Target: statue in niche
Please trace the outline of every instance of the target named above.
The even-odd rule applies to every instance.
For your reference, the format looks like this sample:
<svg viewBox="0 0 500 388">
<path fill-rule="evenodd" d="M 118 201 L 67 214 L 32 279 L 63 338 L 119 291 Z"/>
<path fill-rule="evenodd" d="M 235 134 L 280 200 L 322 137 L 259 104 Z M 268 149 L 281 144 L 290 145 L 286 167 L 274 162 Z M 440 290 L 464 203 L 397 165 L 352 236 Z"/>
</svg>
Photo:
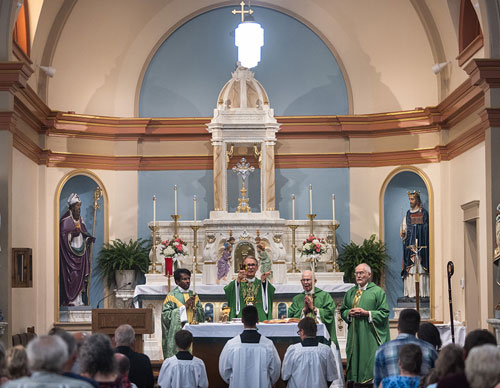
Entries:
<svg viewBox="0 0 500 388">
<path fill-rule="evenodd" d="M 60 302 L 62 306 L 70 305 L 75 306 L 84 305 L 88 304 L 88 283 L 90 271 L 91 251 L 91 245 L 95 242 L 95 238 L 89 234 L 80 213 L 82 202 L 77 194 L 73 193 L 68 197 L 68 209 L 60 219 L 59 243 L 60 247 Z"/>
<path fill-rule="evenodd" d="M 216 243 L 217 239 L 215 235 L 213 234 L 207 234 L 206 239 L 207 237 L 207 240 L 202 255 L 204 262 L 210 262 L 214 260 L 217 254 L 217 245 Z"/>
<path fill-rule="evenodd" d="M 257 245 L 257 249 L 259 257 L 259 266 L 261 274 L 269 274 L 268 278 L 271 283 L 272 283 L 273 274 L 272 267 L 272 261 L 269 257 L 268 253 L 266 251 L 265 246 L 263 241 L 262 241 Z"/>
<path fill-rule="evenodd" d="M 232 245 L 229 240 L 224 243 L 224 249 L 220 258 L 217 263 L 217 278 L 216 283 L 220 285 L 220 280 L 226 280 L 228 274 L 230 270 L 230 264 L 232 256 Z"/>
<path fill-rule="evenodd" d="M 415 276 L 418 271 L 420 280 L 419 297 L 429 297 L 429 217 L 427 210 L 423 208 L 419 192 L 415 191 L 408 192 L 410 207 L 402 221 L 400 229 L 400 235 L 403 245 L 403 258 L 401 275 L 404 282 L 404 296 L 410 298 L 416 298 Z"/>
<path fill-rule="evenodd" d="M 244 260 L 247 256 L 251 256 L 255 257 L 255 250 L 252 244 L 253 243 L 247 242 L 249 241 L 244 241 L 237 244 L 234 254 L 234 268 L 235 268 L 234 272 L 239 272 Z"/>
</svg>

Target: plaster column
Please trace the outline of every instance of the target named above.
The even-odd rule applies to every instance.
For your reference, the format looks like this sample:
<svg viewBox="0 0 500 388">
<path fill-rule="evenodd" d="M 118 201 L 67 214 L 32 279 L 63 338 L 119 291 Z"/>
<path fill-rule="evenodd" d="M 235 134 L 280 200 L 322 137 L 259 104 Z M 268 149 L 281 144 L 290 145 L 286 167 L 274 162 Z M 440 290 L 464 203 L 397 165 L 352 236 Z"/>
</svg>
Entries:
<svg viewBox="0 0 500 388">
<path fill-rule="evenodd" d="M 485 98 L 484 108 L 481 114 L 482 124 L 485 131 L 485 154 L 486 208 L 486 219 L 482 221 L 486 235 L 486 257 L 481 259 L 479 271 L 481 280 L 487 283 L 485 296 L 481 292 L 481 324 L 486 325 L 487 318 L 493 318 L 496 305 L 500 302 L 500 288 L 496 283 L 496 269 L 493 263 L 494 249 L 496 244 L 495 225 L 496 206 L 500 203 L 500 180 L 498 166 L 500 166 L 500 124 L 500 59 L 473 59 L 465 68 L 472 82 L 483 90 Z"/>
<path fill-rule="evenodd" d="M 275 141 L 266 141 L 264 144 L 262 158 L 263 156 L 263 164 L 261 172 L 264 176 L 263 183 L 263 211 L 275 211 L 275 172 L 274 155 L 274 151 Z"/>
<path fill-rule="evenodd" d="M 222 142 L 212 142 L 213 148 L 213 171 L 214 193 L 214 211 L 221 211 L 226 210 L 226 204 L 224 192 L 224 171 L 226 167 L 225 156 L 225 152 L 224 148 L 225 144 Z"/>
</svg>

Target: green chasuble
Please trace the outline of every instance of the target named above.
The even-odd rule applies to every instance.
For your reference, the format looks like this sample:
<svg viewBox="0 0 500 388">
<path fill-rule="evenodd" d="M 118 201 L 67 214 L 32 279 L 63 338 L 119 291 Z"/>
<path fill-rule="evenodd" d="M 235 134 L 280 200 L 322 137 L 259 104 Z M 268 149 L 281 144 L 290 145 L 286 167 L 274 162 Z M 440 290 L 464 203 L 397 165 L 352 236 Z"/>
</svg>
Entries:
<svg viewBox="0 0 500 388">
<path fill-rule="evenodd" d="M 263 284 L 260 279 L 255 278 L 254 282 L 243 282 L 238 284 L 235 279 L 224 287 L 226 298 L 230 311 L 229 318 L 241 318 L 242 310 L 246 305 L 244 298 L 245 295 L 255 295 L 255 302 L 254 304 L 257 309 L 260 322 L 272 319 L 272 314 L 274 294 L 275 289 L 273 285 L 266 280 L 265 285 L 265 291 L 267 295 L 266 301 L 263 297 Z M 236 288 L 239 292 L 239 303 L 237 303 L 236 294 Z"/>
<path fill-rule="evenodd" d="M 321 321 L 326 327 L 330 335 L 331 341 L 338 347 L 335 324 L 335 302 L 329 293 L 320 289 L 315 287 L 314 292 L 314 305 L 318 310 Z M 292 303 L 288 311 L 288 317 L 293 318 L 301 318 L 303 307 L 304 309 L 305 292 L 297 295 L 292 299 Z M 310 317 L 317 318 L 313 314 L 309 314 Z"/>
<path fill-rule="evenodd" d="M 177 350 L 174 337 L 177 332 L 182 329 L 181 316 L 180 308 L 185 304 L 185 299 L 184 295 L 180 290 L 178 286 L 167 295 L 163 304 L 161 319 L 162 333 L 162 347 L 164 359 L 168 358 L 176 354 Z M 196 315 L 196 320 L 199 322 L 204 322 L 205 320 L 203 307 L 197 295 L 196 298 L 196 314 L 190 309 L 186 310 L 188 322 L 191 323 Z M 193 293 L 190 289 L 188 295 L 192 297 Z"/>
<path fill-rule="evenodd" d="M 358 286 L 357 285 L 350 289 L 344 297 L 340 311 L 343 319 L 348 325 L 348 333 L 346 349 L 347 367 L 347 381 L 353 381 L 359 383 L 365 383 L 372 379 L 374 367 L 376 350 L 382 344 L 390 340 L 389 323 L 389 311 L 385 293 L 381 288 L 370 282 L 362 293 L 357 306 L 352 306 Z M 349 318 L 349 311 L 354 307 L 359 307 L 371 312 L 372 322 L 369 322 L 369 317 Z"/>
</svg>

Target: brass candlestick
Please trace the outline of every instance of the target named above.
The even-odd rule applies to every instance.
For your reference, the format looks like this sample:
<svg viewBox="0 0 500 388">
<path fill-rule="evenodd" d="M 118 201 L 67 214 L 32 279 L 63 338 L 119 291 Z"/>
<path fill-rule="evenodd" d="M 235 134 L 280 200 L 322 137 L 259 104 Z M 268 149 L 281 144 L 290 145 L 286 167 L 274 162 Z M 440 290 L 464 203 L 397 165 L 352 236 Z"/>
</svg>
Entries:
<svg viewBox="0 0 500 388">
<path fill-rule="evenodd" d="M 179 237 L 178 232 L 178 221 L 181 217 L 181 215 L 177 214 L 173 215 L 171 215 L 171 217 L 174 221 L 174 236 L 173 234 L 174 239 L 178 238 Z"/>
<path fill-rule="evenodd" d="M 316 214 L 308 214 L 306 215 L 310 221 L 310 232 L 309 234 L 310 236 L 314 236 L 314 224 L 313 222 L 316 216 Z"/>
<path fill-rule="evenodd" d="M 291 246 L 292 250 L 292 266 L 288 272 L 291 273 L 298 273 L 301 272 L 297 269 L 296 264 L 296 243 L 295 245 L 296 230 L 299 226 L 300 225 L 293 224 L 292 225 L 288 225 L 292 232 L 292 242 Z"/>
<path fill-rule="evenodd" d="M 193 276 L 197 276 L 194 274 L 200 273 L 202 272 L 198 269 L 197 256 L 197 251 L 198 247 L 197 240 L 197 232 L 200 227 L 201 226 L 195 225 L 191 226 L 194 235 L 193 239 L 194 241 L 193 245 L 194 265 L 194 272 Z"/>
<path fill-rule="evenodd" d="M 340 225 L 339 223 L 333 223 L 332 225 L 328 225 L 329 230 L 332 232 L 331 239 L 329 238 L 326 240 L 331 244 L 333 252 L 332 259 L 331 265 L 332 263 L 332 270 L 328 272 L 338 272 L 339 270 L 338 264 L 337 261 L 337 254 L 336 235 L 336 231 Z"/>
<path fill-rule="evenodd" d="M 152 250 L 153 255 L 152 259 L 151 268 L 150 274 L 157 274 L 161 272 L 157 270 L 157 260 L 156 262 L 157 254 L 157 242 L 158 232 L 160 228 L 159 225 L 156 225 L 152 224 L 154 225 L 149 225 L 150 230 L 151 228 L 152 234 L 152 243 L 153 241 Z"/>
</svg>

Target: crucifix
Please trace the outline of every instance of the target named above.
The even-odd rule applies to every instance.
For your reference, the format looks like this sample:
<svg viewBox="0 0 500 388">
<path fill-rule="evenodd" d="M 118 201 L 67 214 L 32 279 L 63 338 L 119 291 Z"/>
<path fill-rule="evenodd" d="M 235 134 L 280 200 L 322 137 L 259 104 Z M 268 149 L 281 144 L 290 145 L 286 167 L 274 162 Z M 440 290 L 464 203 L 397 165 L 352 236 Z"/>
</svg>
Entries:
<svg viewBox="0 0 500 388">
<path fill-rule="evenodd" d="M 251 9 L 250 9 L 247 11 L 244 10 L 245 4 L 245 3 L 243 0 L 240 4 L 241 8 L 241 11 L 238 11 L 234 9 L 233 8 L 232 12 L 234 15 L 239 14 L 241 14 L 241 22 L 244 22 L 244 16 L 245 14 L 249 14 L 249 15 L 253 14 L 253 10 Z"/>
<path fill-rule="evenodd" d="M 238 205 L 236 213 L 240 213 L 243 212 L 250 213 L 251 210 L 248 204 L 249 200 L 246 196 L 247 190 L 245 185 L 246 179 L 251 172 L 254 172 L 255 168 L 252 166 L 250 166 L 250 163 L 246 161 L 246 160 L 243 156 L 238 164 L 232 168 L 232 171 L 241 177 L 242 181 L 242 187 L 240 190 L 241 196 L 238 200 Z"/>
</svg>

